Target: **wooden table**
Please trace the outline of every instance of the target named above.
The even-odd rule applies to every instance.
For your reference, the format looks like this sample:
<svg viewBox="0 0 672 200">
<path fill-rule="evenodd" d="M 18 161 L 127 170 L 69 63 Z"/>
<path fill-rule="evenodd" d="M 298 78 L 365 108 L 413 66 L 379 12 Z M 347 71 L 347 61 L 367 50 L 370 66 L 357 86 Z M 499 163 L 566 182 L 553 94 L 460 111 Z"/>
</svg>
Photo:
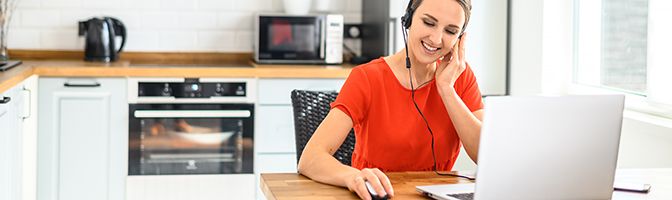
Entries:
<svg viewBox="0 0 672 200">
<path fill-rule="evenodd" d="M 351 192 L 346 188 L 337 187 L 316 182 L 296 173 L 262 173 L 260 186 L 266 198 L 271 200 L 296 199 L 359 199 L 355 194 Z M 616 191 L 614 193 L 613 199 L 645 199 L 649 200 L 664 199 L 672 199 L 672 168 L 667 168 L 663 169 L 630 169 L 618 170 L 616 177 L 617 181 L 637 182 L 644 182 L 652 185 L 651 191 L 647 194 Z M 445 176 L 439 176 L 431 172 L 396 172 L 394 173 L 386 173 L 391 180 L 395 191 L 395 199 L 427 199 L 415 191 L 415 186 L 420 185 L 440 184 L 463 183 L 469 183 L 470 181 L 465 179 Z"/>
</svg>

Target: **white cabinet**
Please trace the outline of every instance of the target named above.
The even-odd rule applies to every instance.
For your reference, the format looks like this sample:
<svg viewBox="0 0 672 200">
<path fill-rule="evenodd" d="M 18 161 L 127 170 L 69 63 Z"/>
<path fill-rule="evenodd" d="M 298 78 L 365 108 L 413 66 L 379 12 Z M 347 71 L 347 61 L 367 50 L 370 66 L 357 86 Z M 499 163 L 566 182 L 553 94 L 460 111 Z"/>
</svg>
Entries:
<svg viewBox="0 0 672 200">
<path fill-rule="evenodd" d="M 21 94 L 22 85 L 18 85 L 0 94 L 0 164 L 0 185 L 0 199 L 17 200 L 21 198 L 20 194 L 21 190 L 21 134 L 22 130 L 21 121 L 23 98 Z"/>
<path fill-rule="evenodd" d="M 19 84 L 0 94 L 0 126 L 0 164 L 0 192 L 0 199 L 17 200 L 34 200 L 34 185 L 35 181 L 31 181 L 30 178 L 35 178 L 35 169 L 36 163 L 30 159 L 35 159 L 35 151 L 28 148 L 35 148 L 34 141 L 36 140 L 31 140 L 31 136 L 35 136 L 35 117 L 30 115 L 32 110 L 36 108 L 35 101 L 32 101 L 31 87 L 35 87 L 36 76 L 33 76 Z M 31 191 L 33 195 L 25 193 Z"/>
<path fill-rule="evenodd" d="M 126 99 L 126 80 L 121 78 L 40 78 L 38 101 L 39 110 L 38 163 L 38 200 L 73 200 L 84 199 L 115 200 L 124 199 L 125 193 L 125 180 L 127 169 L 128 107 Z"/>
<path fill-rule="evenodd" d="M 257 110 L 257 115 L 255 129 L 255 174 L 266 173 L 296 172 L 296 152 L 294 131 L 293 114 L 291 103 L 291 91 L 295 89 L 305 90 L 326 91 L 340 91 L 345 79 L 259 79 L 259 96 Z M 257 184 L 257 199 L 265 199 L 258 186 Z"/>
<path fill-rule="evenodd" d="M 37 112 L 37 106 L 38 76 L 34 75 L 23 81 L 21 93 L 23 98 L 21 102 L 23 103 L 21 115 L 22 122 L 21 145 L 21 174 L 21 200 L 36 200 L 37 196 Z"/>
</svg>

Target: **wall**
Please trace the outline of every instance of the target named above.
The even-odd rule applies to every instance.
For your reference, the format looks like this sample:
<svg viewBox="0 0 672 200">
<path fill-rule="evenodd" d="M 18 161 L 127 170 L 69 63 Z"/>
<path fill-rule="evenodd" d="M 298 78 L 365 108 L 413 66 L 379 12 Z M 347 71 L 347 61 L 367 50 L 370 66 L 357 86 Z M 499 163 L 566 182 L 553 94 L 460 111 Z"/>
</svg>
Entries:
<svg viewBox="0 0 672 200">
<path fill-rule="evenodd" d="M 204 52 L 251 52 L 253 40 L 253 13 L 258 12 L 283 12 L 283 0 L 123 0 L 19 0 L 17 9 L 11 20 L 8 45 L 10 49 L 79 50 L 83 50 L 84 38 L 78 36 L 77 22 L 96 16 L 115 16 L 124 22 L 128 30 L 128 40 L 125 49 L 129 51 Z M 344 14 L 346 23 L 359 23 L 361 19 L 361 0 L 315 0 L 326 1 L 330 4 L 328 12 Z"/>
</svg>

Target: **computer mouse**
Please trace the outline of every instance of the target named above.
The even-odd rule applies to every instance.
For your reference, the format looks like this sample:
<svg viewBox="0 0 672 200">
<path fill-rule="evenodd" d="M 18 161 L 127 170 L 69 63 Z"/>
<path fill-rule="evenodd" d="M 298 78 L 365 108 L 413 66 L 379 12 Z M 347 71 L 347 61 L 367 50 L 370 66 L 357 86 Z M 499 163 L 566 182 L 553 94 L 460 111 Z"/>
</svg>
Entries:
<svg viewBox="0 0 672 200">
<path fill-rule="evenodd" d="M 369 193 L 371 196 L 373 200 L 385 200 L 389 199 L 389 195 L 386 194 L 385 196 L 381 197 L 380 197 L 372 186 L 367 180 L 365 183 L 365 184 Z"/>
</svg>

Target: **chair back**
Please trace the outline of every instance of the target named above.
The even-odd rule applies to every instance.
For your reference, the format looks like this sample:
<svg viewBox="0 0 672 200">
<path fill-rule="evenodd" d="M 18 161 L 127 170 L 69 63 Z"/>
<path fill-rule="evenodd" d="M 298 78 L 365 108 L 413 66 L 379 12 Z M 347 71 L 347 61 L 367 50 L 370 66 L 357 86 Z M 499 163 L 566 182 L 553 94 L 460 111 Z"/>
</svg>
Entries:
<svg viewBox="0 0 672 200">
<path fill-rule="evenodd" d="M 331 91 L 319 91 L 293 90 L 291 93 L 294 120 L 297 163 L 307 143 L 317 128 L 330 111 L 330 105 L 336 98 L 339 92 Z M 354 149 L 355 141 L 354 131 L 351 130 L 341 146 L 339 148 L 334 154 L 333 156 L 343 164 L 350 166 L 351 162 L 352 153 Z"/>
</svg>

